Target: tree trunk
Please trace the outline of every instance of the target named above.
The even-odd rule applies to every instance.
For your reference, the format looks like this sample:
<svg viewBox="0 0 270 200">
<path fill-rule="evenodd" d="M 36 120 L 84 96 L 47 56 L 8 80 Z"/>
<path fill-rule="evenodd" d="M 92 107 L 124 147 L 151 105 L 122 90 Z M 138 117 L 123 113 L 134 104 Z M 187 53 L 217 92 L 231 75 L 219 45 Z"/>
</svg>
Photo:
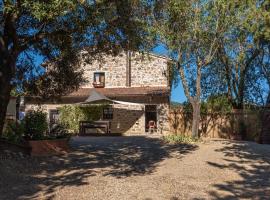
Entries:
<svg viewBox="0 0 270 200">
<path fill-rule="evenodd" d="M 4 88 L 1 87 L 0 90 L 0 136 L 2 136 L 2 132 L 4 127 L 5 119 L 7 110 L 8 102 L 9 104 L 10 92 L 11 91 L 8 87 Z"/>
<path fill-rule="evenodd" d="M 7 110 L 7 108 L 10 98 L 10 94 L 12 87 L 11 82 L 15 69 L 15 65 L 16 59 L 6 59 L 1 56 L 0 59 L 0 137 L 1 137 L 5 121 L 6 114 Z"/>
<path fill-rule="evenodd" d="M 15 76 L 16 70 L 16 62 L 19 55 L 22 50 L 18 41 L 18 37 L 16 31 L 16 22 L 18 15 L 14 12 L 10 12 L 8 11 L 3 13 L 4 19 L 2 25 L 3 25 L 2 29 L 2 33 L 0 36 L 0 138 L 2 135 L 7 109 L 8 104 L 10 99 L 10 94 L 12 87 L 12 80 Z"/>
<path fill-rule="evenodd" d="M 192 102 L 193 112 L 192 128 L 192 137 L 199 137 L 199 131 L 200 115 L 200 103 L 198 102 L 194 102 L 193 104 Z"/>
<path fill-rule="evenodd" d="M 189 88 L 185 75 L 184 70 L 180 65 L 179 70 L 179 72 L 184 90 L 184 92 L 189 101 L 192 105 L 193 109 L 192 130 L 192 137 L 199 137 L 199 132 L 200 114 L 200 107 L 201 89 L 201 67 L 200 63 L 202 62 L 198 62 L 197 65 L 197 69 L 196 88 L 196 96 L 192 97 L 191 97 Z"/>
</svg>

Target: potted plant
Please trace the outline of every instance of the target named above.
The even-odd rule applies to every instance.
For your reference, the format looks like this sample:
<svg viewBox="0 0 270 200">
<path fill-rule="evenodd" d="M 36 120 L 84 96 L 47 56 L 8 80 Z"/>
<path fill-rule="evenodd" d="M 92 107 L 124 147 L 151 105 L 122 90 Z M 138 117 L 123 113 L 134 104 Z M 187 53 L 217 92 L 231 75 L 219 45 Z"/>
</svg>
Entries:
<svg viewBox="0 0 270 200">
<path fill-rule="evenodd" d="M 60 127 L 56 128 L 48 134 L 48 125 L 46 115 L 47 114 L 40 110 L 36 110 L 38 111 L 31 111 L 27 113 L 24 120 L 25 122 L 25 138 L 28 142 L 28 143 L 31 148 L 31 155 L 34 156 L 41 156 L 55 154 L 60 154 L 65 153 L 69 151 L 68 143 L 69 139 L 69 136 L 66 131 L 64 134 L 64 127 Z"/>
</svg>

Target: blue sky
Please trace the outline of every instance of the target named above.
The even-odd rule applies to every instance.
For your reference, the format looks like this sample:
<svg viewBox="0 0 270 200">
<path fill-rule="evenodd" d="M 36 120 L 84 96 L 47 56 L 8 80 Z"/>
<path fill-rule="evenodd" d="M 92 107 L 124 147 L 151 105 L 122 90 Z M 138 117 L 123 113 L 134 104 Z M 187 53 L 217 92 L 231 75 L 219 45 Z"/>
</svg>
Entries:
<svg viewBox="0 0 270 200">
<path fill-rule="evenodd" d="M 182 103 L 182 102 L 186 101 L 186 99 L 183 88 L 181 81 L 176 85 L 172 87 L 171 96 L 171 101 L 178 102 Z M 158 45 L 157 47 L 153 49 L 153 53 L 165 56 L 168 56 L 168 52 L 164 46 L 162 45 Z"/>
</svg>

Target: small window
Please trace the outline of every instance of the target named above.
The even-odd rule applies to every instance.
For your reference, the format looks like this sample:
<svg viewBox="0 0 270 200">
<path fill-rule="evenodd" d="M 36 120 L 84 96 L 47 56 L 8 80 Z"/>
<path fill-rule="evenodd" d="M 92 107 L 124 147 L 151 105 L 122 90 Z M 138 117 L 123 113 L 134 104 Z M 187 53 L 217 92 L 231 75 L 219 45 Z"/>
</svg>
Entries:
<svg viewBox="0 0 270 200">
<path fill-rule="evenodd" d="M 105 87 L 105 73 L 103 72 L 95 72 L 94 75 L 94 79 L 93 86 L 96 88 L 101 88 Z"/>
<path fill-rule="evenodd" d="M 103 108 L 103 119 L 108 119 L 106 120 L 110 119 L 113 119 L 113 108 L 111 107 L 105 107 L 107 108 Z"/>
</svg>

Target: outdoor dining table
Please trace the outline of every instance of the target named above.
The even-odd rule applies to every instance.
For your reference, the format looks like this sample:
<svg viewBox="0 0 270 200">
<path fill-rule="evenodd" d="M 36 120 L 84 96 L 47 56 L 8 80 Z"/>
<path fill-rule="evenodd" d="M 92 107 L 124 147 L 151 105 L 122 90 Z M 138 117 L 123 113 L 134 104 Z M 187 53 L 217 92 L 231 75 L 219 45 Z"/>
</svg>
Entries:
<svg viewBox="0 0 270 200">
<path fill-rule="evenodd" d="M 101 128 L 99 129 L 104 129 L 106 134 L 109 134 L 110 132 L 110 121 L 100 120 L 96 121 L 80 121 L 79 130 L 79 135 L 86 135 L 87 133 L 87 129 L 96 129 Z"/>
</svg>

